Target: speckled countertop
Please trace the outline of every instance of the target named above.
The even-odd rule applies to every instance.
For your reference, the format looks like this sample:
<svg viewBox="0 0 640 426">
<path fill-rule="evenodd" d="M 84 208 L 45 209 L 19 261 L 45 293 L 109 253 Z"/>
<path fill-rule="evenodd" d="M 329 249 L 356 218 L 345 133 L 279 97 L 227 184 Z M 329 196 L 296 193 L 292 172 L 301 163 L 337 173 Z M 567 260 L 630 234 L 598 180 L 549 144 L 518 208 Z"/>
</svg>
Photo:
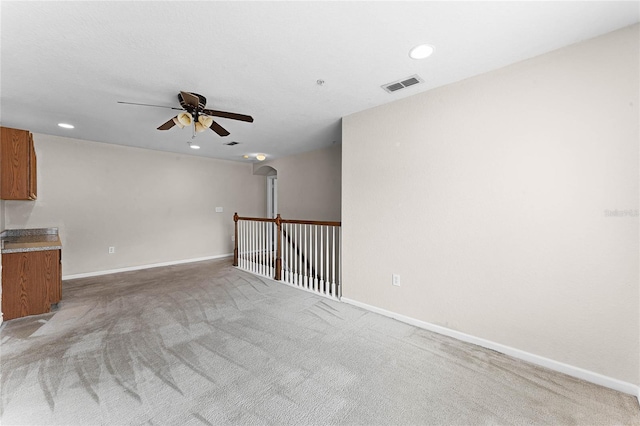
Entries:
<svg viewBox="0 0 640 426">
<path fill-rule="evenodd" d="M 62 245 L 58 233 L 58 228 L 39 228 L 37 229 L 11 229 L 3 231 L 0 235 L 0 249 L 1 253 L 10 253 L 35 251 L 54 250 L 62 249 Z"/>
</svg>

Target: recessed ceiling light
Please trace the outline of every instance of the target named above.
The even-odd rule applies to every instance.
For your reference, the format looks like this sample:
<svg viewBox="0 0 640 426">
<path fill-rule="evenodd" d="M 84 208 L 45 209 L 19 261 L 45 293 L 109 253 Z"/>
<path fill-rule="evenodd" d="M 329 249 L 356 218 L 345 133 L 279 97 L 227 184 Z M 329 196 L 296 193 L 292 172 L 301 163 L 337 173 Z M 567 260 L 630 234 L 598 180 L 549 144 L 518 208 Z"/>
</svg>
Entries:
<svg viewBox="0 0 640 426">
<path fill-rule="evenodd" d="M 65 123 L 58 123 L 58 126 L 62 128 L 71 129 L 75 128 L 74 127 L 73 125 Z"/>
<path fill-rule="evenodd" d="M 434 47 L 430 45 L 426 44 L 423 44 L 416 46 L 410 50 L 409 55 L 411 58 L 416 59 L 423 59 L 429 57 L 434 51 Z"/>
</svg>

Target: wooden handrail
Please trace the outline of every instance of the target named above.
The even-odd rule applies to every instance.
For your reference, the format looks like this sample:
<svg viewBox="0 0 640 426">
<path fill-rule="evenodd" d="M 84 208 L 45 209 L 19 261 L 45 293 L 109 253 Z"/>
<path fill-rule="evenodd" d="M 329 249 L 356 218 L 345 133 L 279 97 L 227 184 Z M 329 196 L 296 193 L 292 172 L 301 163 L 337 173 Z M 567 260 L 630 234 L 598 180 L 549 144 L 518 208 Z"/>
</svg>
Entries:
<svg viewBox="0 0 640 426">
<path fill-rule="evenodd" d="M 281 221 L 282 223 L 299 224 L 319 225 L 322 226 L 341 226 L 341 222 L 324 221 L 320 221 L 298 220 L 288 220 L 282 219 Z"/>
<path fill-rule="evenodd" d="M 341 222 L 331 221 L 322 221 L 300 220 L 289 220 L 280 218 L 281 223 L 301 224 L 305 224 L 327 226 L 341 226 Z M 275 223 L 278 218 L 267 218 L 247 217 L 243 217 L 237 216 L 237 212 L 234 215 L 234 221 L 240 220 L 255 221 L 268 222 Z M 277 217 L 280 217 L 279 213 Z"/>
<path fill-rule="evenodd" d="M 257 221 L 264 222 L 269 222 L 273 223 L 277 220 L 273 218 L 265 218 L 247 217 L 243 217 L 237 216 L 237 212 L 234 215 L 234 221 L 237 222 L 237 220 Z"/>
</svg>

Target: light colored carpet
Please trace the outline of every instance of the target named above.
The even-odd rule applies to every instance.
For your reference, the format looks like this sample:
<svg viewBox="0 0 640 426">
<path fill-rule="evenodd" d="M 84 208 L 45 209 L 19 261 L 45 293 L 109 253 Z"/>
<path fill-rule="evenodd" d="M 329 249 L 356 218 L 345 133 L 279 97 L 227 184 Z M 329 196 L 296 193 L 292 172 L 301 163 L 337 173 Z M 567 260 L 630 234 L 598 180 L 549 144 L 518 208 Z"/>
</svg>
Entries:
<svg viewBox="0 0 640 426">
<path fill-rule="evenodd" d="M 497 353 L 419 329 L 391 319 L 236 270 L 228 259 L 224 259 L 64 282 L 62 302 L 55 313 L 4 322 L 1 332 L 1 419 L 3 425 L 182 424 L 357 424 L 370 425 L 439 424 L 443 425 L 532 424 L 563 425 L 640 425 L 640 408 L 633 397 L 549 371 Z"/>
</svg>

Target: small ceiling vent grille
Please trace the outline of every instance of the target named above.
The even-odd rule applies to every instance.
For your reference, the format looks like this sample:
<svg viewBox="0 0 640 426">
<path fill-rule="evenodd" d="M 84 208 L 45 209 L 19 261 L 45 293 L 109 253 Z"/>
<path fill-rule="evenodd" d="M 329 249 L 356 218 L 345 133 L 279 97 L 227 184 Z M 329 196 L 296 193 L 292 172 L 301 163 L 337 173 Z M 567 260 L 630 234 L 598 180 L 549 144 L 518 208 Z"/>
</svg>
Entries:
<svg viewBox="0 0 640 426">
<path fill-rule="evenodd" d="M 424 82 L 417 74 L 412 76 L 408 77 L 399 81 L 394 82 L 383 85 L 382 88 L 389 93 L 392 93 L 405 88 Z"/>
<path fill-rule="evenodd" d="M 231 146 L 237 145 L 240 143 L 235 141 L 234 141 L 230 141 L 232 142 L 224 143 L 224 145 Z"/>
</svg>

